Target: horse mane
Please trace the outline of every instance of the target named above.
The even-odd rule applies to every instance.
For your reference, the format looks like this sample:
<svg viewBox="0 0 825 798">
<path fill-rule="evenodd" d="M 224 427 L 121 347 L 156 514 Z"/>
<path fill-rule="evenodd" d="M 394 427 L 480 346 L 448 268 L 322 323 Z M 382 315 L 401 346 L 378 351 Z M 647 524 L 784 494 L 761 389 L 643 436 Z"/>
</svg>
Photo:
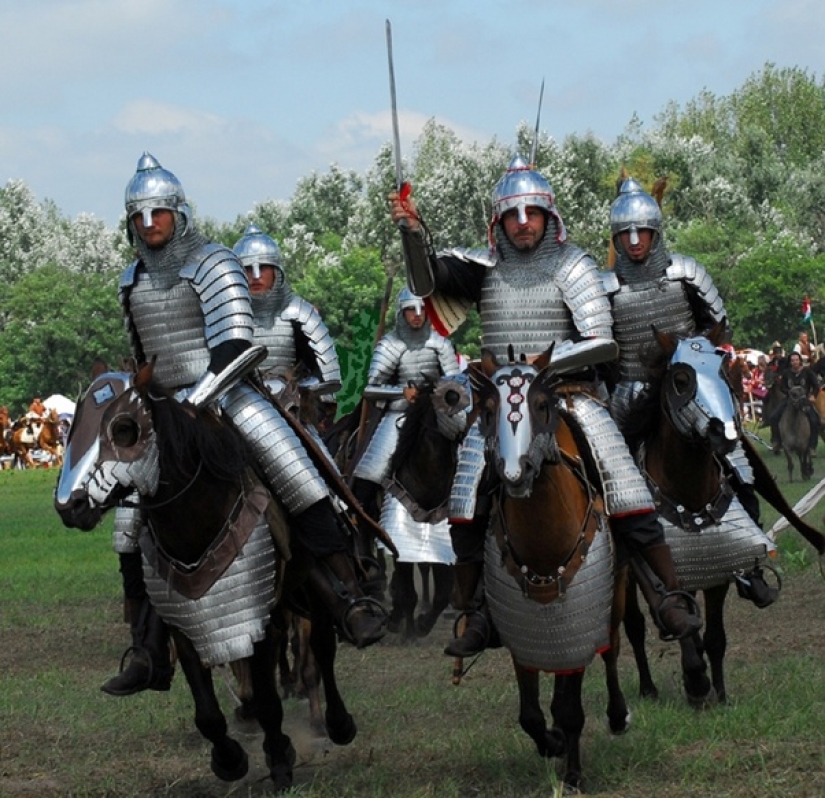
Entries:
<svg viewBox="0 0 825 798">
<path fill-rule="evenodd" d="M 241 436 L 208 407 L 194 407 L 177 402 L 169 392 L 153 384 L 150 389 L 149 394 L 159 450 L 159 463 L 162 471 L 168 469 L 182 472 L 185 478 L 191 478 L 200 467 L 218 481 L 235 483 L 252 461 L 248 448 Z"/>
<path fill-rule="evenodd" d="M 432 411 L 432 403 L 431 398 L 437 382 L 426 376 L 423 384 L 417 386 L 418 392 L 416 400 L 409 405 L 404 415 L 404 423 L 401 427 L 396 448 L 390 460 L 390 473 L 394 473 L 406 462 L 417 445 L 426 416 Z"/>
</svg>

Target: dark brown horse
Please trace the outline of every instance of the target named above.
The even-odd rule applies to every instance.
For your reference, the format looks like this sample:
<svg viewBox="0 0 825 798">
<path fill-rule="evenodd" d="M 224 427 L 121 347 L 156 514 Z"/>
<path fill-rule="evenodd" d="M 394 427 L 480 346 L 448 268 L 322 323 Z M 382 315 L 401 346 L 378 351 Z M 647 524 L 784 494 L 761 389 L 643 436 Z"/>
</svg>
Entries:
<svg viewBox="0 0 825 798">
<path fill-rule="evenodd" d="M 480 405 L 480 423 L 488 445 L 488 459 L 500 482 L 492 515 L 493 535 L 488 536 L 485 558 L 485 588 L 492 617 L 502 642 L 511 654 L 519 689 L 519 721 L 523 730 L 532 738 L 541 757 L 565 757 L 564 784 L 579 789 L 581 782 L 580 739 L 584 723 L 581 689 L 585 668 L 598 652 L 606 667 L 608 694 L 608 725 L 614 734 L 627 730 L 630 716 L 618 680 L 617 663 L 624 594 L 624 576 L 615 570 L 612 539 L 604 515 L 602 497 L 585 467 L 584 444 L 571 417 L 559 408 L 566 386 L 555 373 L 548 351 L 532 365 L 511 362 L 502 367 L 486 352 L 481 367 L 470 366 Z M 539 671 L 555 672 L 551 711 L 554 724 L 549 730 L 540 704 Z"/>
<path fill-rule="evenodd" d="M 144 558 L 155 567 L 144 571 L 153 604 L 170 627 L 181 665 L 195 701 L 195 724 L 212 745 L 211 769 L 221 780 L 243 778 L 248 768 L 246 751 L 228 734 L 227 724 L 214 692 L 211 665 L 247 658 L 252 677 L 254 714 L 264 732 L 264 750 L 276 792 L 290 788 L 295 751 L 281 728 L 283 713 L 275 682 L 278 643 L 287 626 L 276 597 L 290 594 L 306 578 L 296 551 L 278 580 L 284 560 L 285 521 L 281 509 L 248 469 L 249 456 L 239 436 L 209 409 L 182 405 L 152 384 L 152 365 L 145 365 L 135 373 L 100 373 L 78 404 L 55 497 L 55 507 L 66 525 L 91 530 L 105 513 L 137 491 L 151 532 L 140 539 Z M 337 638 L 330 617 L 319 602 L 313 605 L 312 644 L 325 685 L 327 734 L 334 743 L 347 744 L 354 738 L 357 728 L 338 691 L 333 670 Z M 229 628 L 244 623 L 236 636 L 228 636 Z"/>
<path fill-rule="evenodd" d="M 637 458 L 653 494 L 682 586 L 692 592 L 703 591 L 706 630 L 681 641 L 682 678 L 687 700 L 700 707 L 714 698 L 722 704 L 727 698 L 723 664 L 727 645 L 723 606 L 731 583 L 759 564 L 775 549 L 735 496 L 722 461 L 738 444 L 742 433 L 738 396 L 731 382 L 726 353 L 717 347 L 725 330 L 720 323 L 706 338 L 699 336 L 684 339 L 657 333 L 650 352 L 652 390 L 630 415 L 631 438 L 642 441 Z M 641 695 L 655 697 L 657 693 L 645 653 L 645 624 L 634 587 L 630 590 L 624 624 L 639 670 Z M 711 677 L 706 676 L 709 662 Z"/>
<path fill-rule="evenodd" d="M 779 421 L 779 430 L 782 450 L 785 455 L 787 463 L 789 482 L 793 482 L 794 462 L 794 456 L 799 460 L 800 473 L 802 480 L 808 480 L 812 477 L 814 470 L 809 445 L 811 434 L 810 422 L 805 412 L 810 404 L 805 388 L 798 386 L 792 386 L 789 392 L 785 409 L 782 414 Z"/>
<path fill-rule="evenodd" d="M 442 377 L 438 382 L 425 378 L 416 388 L 416 397 L 404 414 L 395 451 L 390 461 L 390 475 L 385 483 L 381 522 L 399 549 L 390 586 L 392 600 L 391 627 L 401 632 L 408 638 L 427 635 L 450 602 L 453 580 L 451 563 L 453 558 L 447 518 L 447 504 L 456 466 L 458 442 L 464 427 L 463 417 L 458 422 L 458 414 L 471 404 L 469 389 L 461 381 L 451 377 Z M 418 597 L 414 582 L 415 564 L 428 564 L 434 589 L 431 605 L 414 618 Z"/>
</svg>

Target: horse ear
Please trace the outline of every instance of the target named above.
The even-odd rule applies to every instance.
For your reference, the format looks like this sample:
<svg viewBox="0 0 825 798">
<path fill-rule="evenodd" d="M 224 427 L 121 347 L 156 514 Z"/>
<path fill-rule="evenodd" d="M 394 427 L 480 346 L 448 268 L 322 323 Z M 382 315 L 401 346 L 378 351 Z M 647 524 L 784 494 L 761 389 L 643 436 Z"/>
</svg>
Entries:
<svg viewBox="0 0 825 798">
<path fill-rule="evenodd" d="M 717 347 L 721 345 L 724 341 L 727 328 L 727 321 L 726 317 L 722 317 L 709 331 L 706 337 Z"/>
<path fill-rule="evenodd" d="M 655 324 L 651 324 L 651 327 L 654 337 L 661 348 L 666 354 L 671 355 L 675 351 L 676 345 L 676 340 L 673 335 L 659 330 Z"/>
<path fill-rule="evenodd" d="M 94 380 L 102 374 L 108 371 L 108 366 L 105 360 L 99 357 L 96 357 L 92 364 L 91 375 L 91 379 Z"/>
<path fill-rule="evenodd" d="M 488 349 L 483 349 L 481 359 L 481 372 L 489 378 L 497 371 L 500 365 L 492 351 Z"/>
<path fill-rule="evenodd" d="M 549 347 L 540 355 L 536 359 L 533 364 L 537 371 L 542 371 L 551 363 L 553 351 L 554 351 L 556 342 L 554 340 Z"/>
<path fill-rule="evenodd" d="M 144 395 L 148 392 L 153 375 L 154 367 L 157 357 L 155 354 L 149 362 L 145 363 L 138 369 L 133 382 L 135 389 L 140 393 Z"/>
</svg>

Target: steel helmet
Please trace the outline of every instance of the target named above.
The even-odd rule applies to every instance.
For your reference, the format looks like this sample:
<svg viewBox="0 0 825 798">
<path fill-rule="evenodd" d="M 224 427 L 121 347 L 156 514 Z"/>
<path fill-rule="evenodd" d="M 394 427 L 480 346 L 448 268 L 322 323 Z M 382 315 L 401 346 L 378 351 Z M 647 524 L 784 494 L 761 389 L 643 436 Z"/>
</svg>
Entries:
<svg viewBox="0 0 825 798">
<path fill-rule="evenodd" d="M 614 238 L 624 231 L 630 231 L 630 244 L 638 243 L 638 229 L 651 229 L 654 233 L 651 251 L 655 251 L 661 236 L 662 218 L 661 210 L 655 199 L 643 189 L 640 183 L 631 177 L 623 182 L 618 195 L 611 206 L 609 219 L 610 223 L 611 235 Z"/>
<path fill-rule="evenodd" d="M 248 224 L 243 235 L 233 247 L 233 251 L 243 266 L 251 268 L 255 280 L 260 278 L 260 265 L 270 265 L 274 267 L 283 275 L 284 271 L 283 259 L 279 246 L 275 240 L 266 234 L 256 224 Z"/>
<path fill-rule="evenodd" d="M 142 213 L 144 225 L 151 226 L 151 212 L 155 209 L 166 209 L 183 214 L 187 227 L 191 219 L 191 212 L 186 200 L 182 185 L 175 175 L 163 168 L 149 152 L 145 152 L 138 161 L 136 173 L 129 182 L 125 191 L 125 206 L 129 220 L 138 213 Z"/>
<path fill-rule="evenodd" d="M 424 302 L 422 298 L 414 294 L 408 287 L 404 287 L 399 293 L 397 301 L 397 310 L 399 315 L 403 315 L 403 312 L 407 309 L 414 309 L 417 314 L 424 312 Z"/>
</svg>

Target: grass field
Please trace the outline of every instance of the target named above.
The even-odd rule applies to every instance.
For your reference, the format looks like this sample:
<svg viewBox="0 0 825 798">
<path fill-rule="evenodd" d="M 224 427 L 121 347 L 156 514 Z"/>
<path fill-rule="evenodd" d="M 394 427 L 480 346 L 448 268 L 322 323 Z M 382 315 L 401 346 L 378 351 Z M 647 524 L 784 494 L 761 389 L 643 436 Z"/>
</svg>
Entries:
<svg viewBox="0 0 825 798">
<path fill-rule="evenodd" d="M 244 726 L 235 730 L 251 756 L 250 775 L 236 784 L 223 784 L 210 773 L 208 747 L 193 726 L 191 697 L 179 673 L 170 692 L 113 699 L 97 689 L 114 670 L 128 638 L 121 616 L 119 574 L 110 542 L 111 522 L 90 533 L 65 530 L 51 507 L 56 472 L 0 472 L 0 797 L 49 796 L 270 796 L 259 735 Z M 817 796 L 825 794 L 825 642 L 825 583 L 814 565 L 813 551 L 793 532 L 779 541 L 786 588 L 776 605 L 761 611 L 733 596 L 728 603 L 728 705 L 701 712 L 689 709 L 681 696 L 678 647 L 652 639 L 649 652 L 662 697 L 657 703 L 638 700 L 634 668 L 627 648 L 622 657 L 622 682 L 635 713 L 629 733 L 611 739 L 602 720 L 605 698 L 601 665 L 595 664 L 585 677 L 587 721 L 582 745 L 586 786 L 590 795 L 635 798 L 651 796 Z M 458 688 L 450 685 L 450 661 L 440 653 L 451 626 L 442 619 L 428 638 L 404 645 L 393 635 L 365 652 L 342 646 L 339 659 L 341 687 L 360 728 L 353 745 L 340 749 L 310 735 L 306 703 L 291 698 L 285 704 L 288 728 L 299 754 L 294 795 L 439 797 L 557 795 L 556 762 L 541 759 L 517 724 L 517 692 L 507 654 L 500 649 L 483 654 Z M 784 461 L 766 456 L 790 502 L 794 502 L 814 483 L 785 485 Z M 216 679 L 228 713 L 234 702 L 222 669 Z M 816 507 L 807 520 L 821 528 L 822 509 Z M 544 706 L 549 703 L 551 681 L 546 680 Z M 768 527 L 776 514 L 765 510 Z"/>
</svg>

